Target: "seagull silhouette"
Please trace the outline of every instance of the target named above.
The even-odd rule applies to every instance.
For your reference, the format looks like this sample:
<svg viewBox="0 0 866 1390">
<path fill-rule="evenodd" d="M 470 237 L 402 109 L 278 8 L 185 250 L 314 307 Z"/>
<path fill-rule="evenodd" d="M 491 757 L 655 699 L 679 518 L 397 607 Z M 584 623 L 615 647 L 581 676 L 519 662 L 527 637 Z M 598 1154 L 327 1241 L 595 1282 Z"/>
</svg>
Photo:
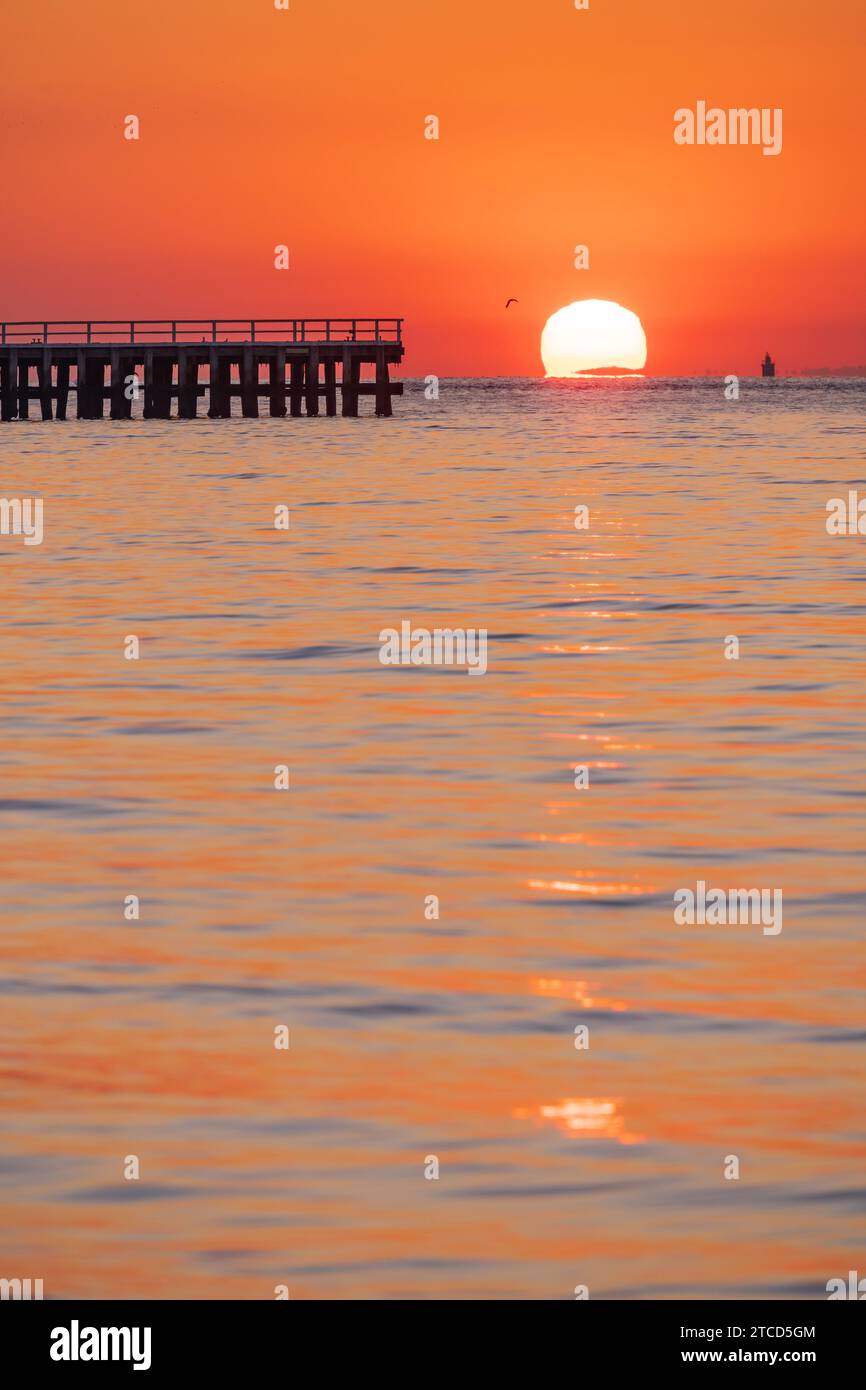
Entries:
<svg viewBox="0 0 866 1390">
<path fill-rule="evenodd" d="M 517 299 L 512 297 L 507 300 L 505 307 L 507 309 L 511 303 L 520 303 Z"/>
</svg>

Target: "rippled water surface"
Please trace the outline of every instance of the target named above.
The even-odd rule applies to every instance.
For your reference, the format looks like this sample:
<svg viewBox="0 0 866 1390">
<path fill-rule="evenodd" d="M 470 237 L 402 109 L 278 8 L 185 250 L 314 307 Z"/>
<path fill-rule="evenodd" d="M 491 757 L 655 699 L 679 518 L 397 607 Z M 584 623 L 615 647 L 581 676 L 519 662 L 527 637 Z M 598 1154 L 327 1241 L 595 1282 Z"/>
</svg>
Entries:
<svg viewBox="0 0 866 1390">
<path fill-rule="evenodd" d="M 863 1266 L 864 1164 L 864 537 L 826 534 L 826 501 L 864 484 L 864 383 L 744 382 L 739 402 L 725 402 L 721 383 L 636 381 L 443 383 L 438 403 L 410 383 L 393 419 L 19 423 L 0 428 L 1 494 L 44 497 L 45 543 L 0 536 L 2 705 L 0 945 L 0 1276 L 44 1277 L 46 1297 L 268 1298 L 284 1283 L 294 1298 L 569 1298 L 580 1283 L 595 1297 L 825 1297 L 826 1280 Z M 378 632 L 407 618 L 417 626 L 486 626 L 489 672 L 380 666 Z M 695 884 L 783 889 L 784 927 L 676 925 L 672 894 Z M 290 767 L 290 790 L 274 790 L 274 765 Z M 141 1181 L 123 1180 L 126 1156 L 139 1156 Z M 140 637 L 140 661 L 123 659 L 127 635 Z M 290 531 L 273 528 L 278 504 L 290 507 Z M 128 895 L 140 897 L 140 921 L 124 918 Z M 589 530 L 574 529 L 576 505 L 589 507 Z M 290 1028 L 290 1050 L 274 1049 L 279 1024 Z M 724 1179 L 727 1156 L 739 1157 L 740 1180 Z M 589 767 L 589 787 L 574 788 L 574 766 Z M 576 1026 L 588 1025 L 589 1049 L 575 1049 Z M 724 659 L 729 636 L 739 637 L 740 660 Z"/>
</svg>

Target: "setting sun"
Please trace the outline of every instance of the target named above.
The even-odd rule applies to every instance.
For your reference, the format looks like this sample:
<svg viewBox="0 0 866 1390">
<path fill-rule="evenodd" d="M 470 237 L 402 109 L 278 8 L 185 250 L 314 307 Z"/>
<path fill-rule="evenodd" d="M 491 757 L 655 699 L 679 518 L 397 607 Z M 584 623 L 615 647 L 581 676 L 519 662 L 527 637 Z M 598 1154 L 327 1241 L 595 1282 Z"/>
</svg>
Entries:
<svg viewBox="0 0 866 1390">
<path fill-rule="evenodd" d="M 559 310 L 547 320 L 541 337 L 541 353 L 546 375 L 554 377 L 566 377 L 601 368 L 640 370 L 646 364 L 647 349 L 645 332 L 637 315 L 612 301 L 591 299 L 575 302 Z"/>
</svg>

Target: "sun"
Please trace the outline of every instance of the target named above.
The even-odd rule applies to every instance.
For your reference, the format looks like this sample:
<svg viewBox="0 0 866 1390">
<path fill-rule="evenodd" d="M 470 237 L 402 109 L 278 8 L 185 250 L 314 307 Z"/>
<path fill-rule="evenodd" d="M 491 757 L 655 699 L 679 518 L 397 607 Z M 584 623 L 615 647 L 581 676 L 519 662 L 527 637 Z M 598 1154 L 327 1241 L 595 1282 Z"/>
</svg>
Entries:
<svg viewBox="0 0 866 1390">
<path fill-rule="evenodd" d="M 600 368 L 639 370 L 645 366 L 647 354 L 646 337 L 639 318 L 631 311 L 612 301 L 589 299 L 575 302 L 555 312 L 546 322 L 541 339 L 541 354 L 546 374 L 550 377 L 567 377 Z"/>
</svg>

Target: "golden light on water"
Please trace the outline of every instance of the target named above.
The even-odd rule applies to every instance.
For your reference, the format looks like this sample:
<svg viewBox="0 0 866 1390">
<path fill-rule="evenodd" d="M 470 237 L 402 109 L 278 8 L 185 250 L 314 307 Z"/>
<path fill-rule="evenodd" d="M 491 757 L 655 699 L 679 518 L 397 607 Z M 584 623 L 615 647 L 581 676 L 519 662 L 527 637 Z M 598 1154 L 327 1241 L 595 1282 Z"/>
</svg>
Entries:
<svg viewBox="0 0 866 1390">
<path fill-rule="evenodd" d="M 615 1100 L 569 1099 L 555 1105 L 541 1105 L 540 1112 L 542 1118 L 561 1120 L 570 1130 L 608 1131 L 616 1118 L 617 1108 Z"/>
<path fill-rule="evenodd" d="M 627 1131 L 619 1099 L 603 1097 L 599 1098 L 567 1098 L 555 1104 L 542 1104 L 532 1111 L 521 1109 L 514 1111 L 515 1118 L 525 1119 L 534 1118 L 553 1123 L 558 1129 L 570 1136 L 612 1140 L 625 1145 L 644 1142 L 645 1136 Z"/>
<path fill-rule="evenodd" d="M 529 879 L 526 883 L 527 887 L 550 891 L 574 893 L 600 897 L 619 896 L 640 896 L 652 891 L 649 887 L 623 883 L 593 883 L 559 879 L 553 880 Z"/>
<path fill-rule="evenodd" d="M 637 315 L 613 301 L 589 299 L 575 302 L 555 312 L 546 322 L 541 339 L 541 355 L 547 377 L 572 377 L 582 373 L 605 368 L 638 371 L 646 365 L 647 343 L 643 327 Z"/>
<path fill-rule="evenodd" d="M 542 996 L 572 1000 L 583 1008 L 613 1012 L 625 1012 L 630 1007 L 624 1002 L 595 995 L 585 980 L 565 980 L 558 978 L 540 978 L 533 981 L 532 992 Z"/>
</svg>

